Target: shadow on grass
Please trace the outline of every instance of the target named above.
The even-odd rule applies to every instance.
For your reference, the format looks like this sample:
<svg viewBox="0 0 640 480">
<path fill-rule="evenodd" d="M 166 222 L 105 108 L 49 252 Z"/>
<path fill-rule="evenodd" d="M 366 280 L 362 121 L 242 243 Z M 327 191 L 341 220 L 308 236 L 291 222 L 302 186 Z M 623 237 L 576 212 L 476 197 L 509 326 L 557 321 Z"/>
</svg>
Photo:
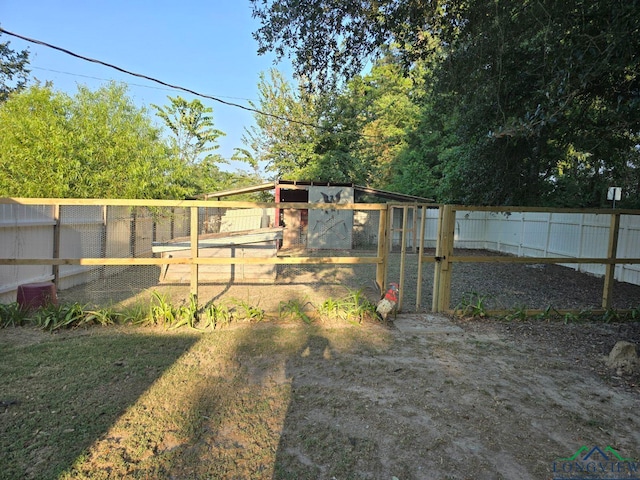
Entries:
<svg viewBox="0 0 640 480">
<path fill-rule="evenodd" d="M 105 435 L 114 422 L 150 388 L 196 341 L 197 337 L 186 335 L 159 335 L 131 328 L 126 331 L 102 330 L 96 328 L 83 331 L 65 332 L 53 335 L 27 329 L 0 329 L 0 375 L 3 384 L 0 396 L 0 450 L 2 458 L 1 479 L 32 478 L 44 479 L 55 478 L 81 457 L 92 444 Z"/>
</svg>

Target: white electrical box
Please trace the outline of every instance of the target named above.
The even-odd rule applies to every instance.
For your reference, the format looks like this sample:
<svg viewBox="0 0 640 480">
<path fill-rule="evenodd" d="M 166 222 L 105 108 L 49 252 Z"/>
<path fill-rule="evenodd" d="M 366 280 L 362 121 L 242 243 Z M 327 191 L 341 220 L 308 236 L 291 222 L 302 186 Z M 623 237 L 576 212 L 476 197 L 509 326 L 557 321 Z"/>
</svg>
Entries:
<svg viewBox="0 0 640 480">
<path fill-rule="evenodd" d="M 620 187 L 609 187 L 607 197 L 608 200 L 612 200 L 619 201 L 621 200 L 621 194 L 622 188 Z"/>
</svg>

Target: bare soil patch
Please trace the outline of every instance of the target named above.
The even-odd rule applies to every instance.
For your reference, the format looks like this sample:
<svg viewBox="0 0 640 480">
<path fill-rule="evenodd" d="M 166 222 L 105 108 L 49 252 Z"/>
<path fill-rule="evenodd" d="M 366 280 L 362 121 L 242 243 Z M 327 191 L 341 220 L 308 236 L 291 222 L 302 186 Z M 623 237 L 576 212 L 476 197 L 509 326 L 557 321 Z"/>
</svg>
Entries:
<svg viewBox="0 0 640 480">
<path fill-rule="evenodd" d="M 378 324 L 355 325 L 340 323 L 307 325 L 275 322 L 236 325 L 229 329 L 192 337 L 182 352 L 151 384 L 146 376 L 135 384 L 138 354 L 106 360 L 101 371 L 109 380 L 92 387 L 120 413 L 84 451 L 76 450 L 76 461 L 55 467 L 56 476 L 43 466 L 53 464 L 64 454 L 41 438 L 33 460 L 24 471 L 25 478 L 359 479 L 553 479 L 553 463 L 571 456 L 583 446 L 610 446 L 626 458 L 640 457 L 639 377 L 607 369 L 603 360 L 618 339 L 640 343 L 640 323 L 618 324 L 478 321 L 423 314 L 402 314 L 391 327 Z M 6 433 L 34 413 L 33 394 L 11 393 L 19 402 L 0 408 L 0 424 Z M 2 347 L 17 352 L 32 345 L 61 344 L 59 336 L 22 335 L 8 329 L 0 331 Z M 127 335 L 126 330 L 92 329 L 64 334 L 83 345 L 108 333 Z M 77 432 L 86 430 L 80 420 L 65 416 L 64 428 Z M 176 338 L 175 333 L 146 329 L 148 335 L 166 336 L 161 342 L 170 346 Z M 48 403 L 59 394 L 38 388 L 39 398 Z M 1 461 L 10 461 L 13 445 L 10 441 Z M 78 391 L 77 404 L 92 393 Z M 60 368 L 57 358 L 50 358 L 51 368 Z M 54 424 L 37 428 L 53 432 Z M 37 388 L 27 381 L 21 389 Z"/>
<path fill-rule="evenodd" d="M 331 345 L 318 335 L 308 346 L 313 354 L 291 358 L 286 371 L 291 380 L 292 396 L 279 445 L 276 478 L 469 479 L 530 479 L 553 478 L 553 461 L 570 456 L 582 446 L 607 445 L 636 458 L 640 450 L 640 424 L 635 413 L 640 401 L 637 375 L 624 377 L 605 368 L 602 358 L 617 339 L 638 340 L 639 325 L 571 325 L 534 323 L 508 324 L 492 321 L 470 322 L 429 315 L 401 315 L 390 333 L 390 342 L 385 350 L 331 353 Z"/>
</svg>

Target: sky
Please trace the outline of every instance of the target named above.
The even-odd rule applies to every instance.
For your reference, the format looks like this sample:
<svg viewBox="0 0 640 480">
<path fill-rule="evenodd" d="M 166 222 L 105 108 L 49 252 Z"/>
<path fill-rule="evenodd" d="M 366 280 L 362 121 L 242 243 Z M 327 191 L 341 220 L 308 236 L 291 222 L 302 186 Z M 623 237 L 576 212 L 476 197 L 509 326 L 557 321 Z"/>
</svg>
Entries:
<svg viewBox="0 0 640 480">
<path fill-rule="evenodd" d="M 291 63 L 285 60 L 276 65 L 274 55 L 258 56 L 258 45 L 251 35 L 260 25 L 252 18 L 250 0 L 143 0 L 48 0 L 0 0 L 0 26 L 6 30 L 51 44 L 122 68 L 228 101 L 248 106 L 250 100 L 256 100 L 259 74 L 275 67 L 291 76 Z M 129 84 L 129 96 L 138 106 L 168 105 L 167 95 L 180 96 L 188 100 L 198 98 L 184 92 L 175 91 L 141 78 L 130 76 L 107 67 L 84 61 L 55 50 L 3 34 L 0 41 L 9 41 L 14 52 L 29 48 L 31 76 L 43 81 L 52 81 L 55 89 L 74 95 L 80 83 L 94 90 L 112 80 Z M 212 107 L 215 127 L 227 135 L 219 139 L 219 153 L 228 160 L 236 147 L 244 147 L 241 140 L 245 129 L 254 123 L 252 113 L 207 99 L 199 98 L 205 106 Z M 247 164 L 232 163 L 224 170 L 249 169 Z"/>
</svg>

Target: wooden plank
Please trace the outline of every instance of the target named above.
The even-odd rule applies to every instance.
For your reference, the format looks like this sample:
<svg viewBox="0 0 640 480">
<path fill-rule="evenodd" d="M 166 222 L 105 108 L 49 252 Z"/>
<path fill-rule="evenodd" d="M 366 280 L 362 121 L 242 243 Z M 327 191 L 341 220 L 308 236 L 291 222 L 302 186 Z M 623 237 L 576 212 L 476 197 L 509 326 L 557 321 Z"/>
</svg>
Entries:
<svg viewBox="0 0 640 480">
<path fill-rule="evenodd" d="M 199 230 L 198 207 L 192 206 L 190 213 L 190 228 L 191 250 L 191 259 L 193 262 L 191 265 L 190 288 L 190 293 L 197 298 L 198 292 L 198 265 L 197 261 L 198 257 L 198 240 Z"/>
<path fill-rule="evenodd" d="M 294 202 L 263 202 L 229 201 L 181 200 L 121 199 L 76 199 L 68 198 L 62 199 L 40 198 L 34 198 L 0 197 L 0 204 L 43 205 L 104 206 L 171 207 L 186 208 L 195 207 L 218 208 L 287 208 L 333 210 L 383 210 L 387 208 L 386 204 L 370 203 L 353 203 L 337 204 Z"/>
<path fill-rule="evenodd" d="M 443 216 L 443 243 L 441 265 L 441 272 L 439 298 L 439 311 L 447 311 L 450 307 L 452 268 L 452 264 L 449 259 L 453 256 L 454 247 L 455 227 L 455 209 L 451 206 L 445 204 Z"/>
<path fill-rule="evenodd" d="M 376 283 L 380 292 L 379 291 L 381 297 L 384 292 L 385 284 L 385 277 L 384 279 L 387 253 L 387 249 L 385 241 L 387 221 L 387 210 L 381 210 L 378 220 L 378 245 L 377 256 L 383 259 L 376 267 Z"/>
<path fill-rule="evenodd" d="M 397 309 L 398 313 L 402 311 L 403 294 L 405 283 L 404 279 L 405 275 L 406 257 L 407 229 L 408 219 L 408 215 L 409 207 L 404 205 L 403 210 L 403 219 L 402 224 L 401 245 L 400 262 L 399 283 L 399 295 Z"/>
<path fill-rule="evenodd" d="M 117 257 L 115 258 L 63 258 L 55 259 L 51 258 L 33 259 L 22 258 L 18 259 L 0 258 L 0 265 L 78 265 L 97 266 L 101 265 L 114 266 L 122 266 L 180 264 L 259 264 L 290 264 L 294 265 L 307 264 L 330 264 L 334 265 L 373 264 L 379 264 L 384 260 L 380 257 L 286 257 L 264 258 L 257 257 L 253 258 L 208 258 L 200 257 L 193 259 L 188 257 L 154 258 L 149 257 L 139 258 L 125 258 Z"/>
<path fill-rule="evenodd" d="M 275 228 L 262 229 L 234 232 L 228 232 L 200 235 L 198 243 L 198 248 L 210 248 L 249 244 L 275 240 L 282 238 L 282 227 L 273 227 Z M 153 242 L 152 247 L 152 252 L 157 253 L 191 249 L 191 242 L 189 237 L 182 237 L 166 242 Z"/>
<path fill-rule="evenodd" d="M 435 261 L 434 268 L 434 278 L 432 294 L 432 312 L 439 312 L 440 298 L 440 283 L 442 267 L 442 263 L 440 260 L 444 255 L 444 242 L 443 235 L 444 209 L 441 205 L 439 209 L 438 216 L 436 240 L 436 249 L 434 261 Z"/>
<path fill-rule="evenodd" d="M 53 236 L 53 250 L 52 254 L 53 258 L 59 258 L 60 254 L 61 226 L 61 220 L 60 205 L 54 205 L 54 210 L 53 215 L 54 219 Z M 54 277 L 54 284 L 58 287 L 60 278 L 59 265 L 52 265 L 52 273 Z"/>
<path fill-rule="evenodd" d="M 420 232 L 418 236 L 418 262 L 417 266 L 418 270 L 417 272 L 416 293 L 416 306 L 415 304 L 416 313 L 419 309 L 421 304 L 422 288 L 422 278 L 424 244 L 425 227 L 427 210 L 426 206 L 423 206 L 421 209 L 422 214 L 420 224 Z M 418 211 L 418 208 L 416 208 L 416 216 Z"/>
<path fill-rule="evenodd" d="M 611 308 L 615 272 L 619 233 L 620 221 L 620 213 L 611 214 L 611 219 L 609 231 L 609 238 L 607 254 L 607 258 L 611 263 L 606 264 L 602 301 L 602 308 L 607 309 Z"/>
<path fill-rule="evenodd" d="M 455 256 L 449 257 L 449 261 L 453 263 L 503 263 L 526 264 L 603 264 L 607 265 L 614 264 L 636 264 L 640 263 L 640 258 L 597 258 L 588 257 L 583 258 L 565 257 L 521 257 L 499 256 Z"/>
</svg>

